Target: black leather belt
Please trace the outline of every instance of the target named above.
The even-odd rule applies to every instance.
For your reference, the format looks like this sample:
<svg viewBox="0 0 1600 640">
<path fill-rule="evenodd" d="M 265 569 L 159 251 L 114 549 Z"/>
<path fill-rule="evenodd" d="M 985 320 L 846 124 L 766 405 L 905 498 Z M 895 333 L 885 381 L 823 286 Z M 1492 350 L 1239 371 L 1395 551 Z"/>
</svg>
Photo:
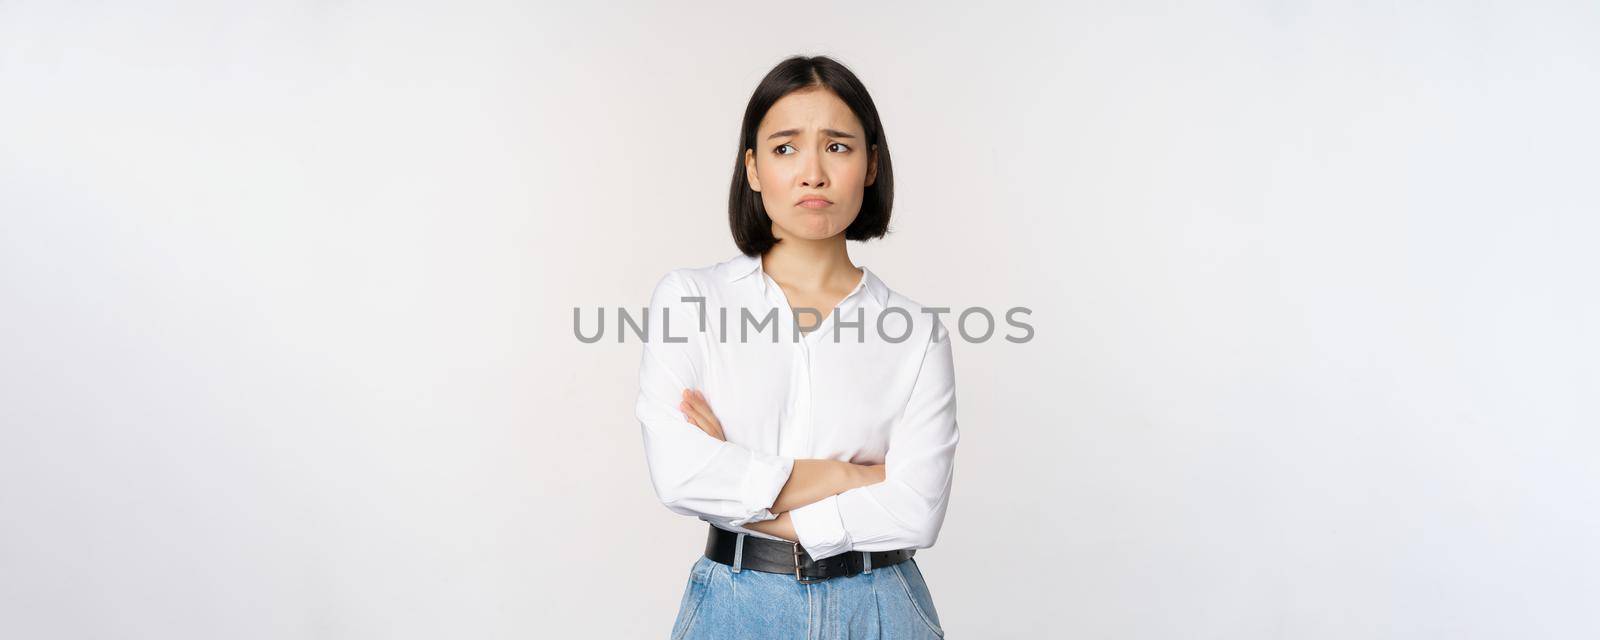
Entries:
<svg viewBox="0 0 1600 640">
<path fill-rule="evenodd" d="M 745 535 L 740 564 L 742 568 L 765 572 L 794 575 L 798 582 L 810 584 L 835 577 L 857 575 L 865 569 L 865 552 L 847 552 L 819 560 L 813 560 L 805 549 L 797 543 Z M 704 556 L 731 567 L 734 563 L 740 535 L 711 525 Z M 902 549 L 893 551 L 870 552 L 870 563 L 873 568 L 891 566 L 912 558 L 916 549 Z"/>
</svg>

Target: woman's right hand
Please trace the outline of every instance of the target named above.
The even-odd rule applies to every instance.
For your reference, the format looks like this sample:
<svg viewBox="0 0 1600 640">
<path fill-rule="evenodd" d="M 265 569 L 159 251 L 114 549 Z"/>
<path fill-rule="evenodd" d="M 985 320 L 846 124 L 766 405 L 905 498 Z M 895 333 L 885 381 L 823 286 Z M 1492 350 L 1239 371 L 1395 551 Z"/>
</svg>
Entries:
<svg viewBox="0 0 1600 640">
<path fill-rule="evenodd" d="M 882 464 L 875 464 L 871 465 L 853 465 L 858 472 L 861 479 L 860 484 L 862 486 L 884 482 L 886 479 L 886 467 Z"/>
</svg>

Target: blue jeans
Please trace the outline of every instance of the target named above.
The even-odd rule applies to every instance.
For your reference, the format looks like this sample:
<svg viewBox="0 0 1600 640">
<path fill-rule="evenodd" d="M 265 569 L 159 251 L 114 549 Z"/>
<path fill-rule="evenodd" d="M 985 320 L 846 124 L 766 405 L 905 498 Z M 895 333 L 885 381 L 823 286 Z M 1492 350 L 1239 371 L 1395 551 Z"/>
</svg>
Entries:
<svg viewBox="0 0 1600 640">
<path fill-rule="evenodd" d="M 703 640 L 779 638 L 800 640 L 931 639 L 944 638 L 931 594 L 914 559 L 851 576 L 841 576 L 810 584 L 799 583 L 794 576 L 735 568 L 702 556 L 693 564 L 671 635 L 672 640 Z"/>
</svg>

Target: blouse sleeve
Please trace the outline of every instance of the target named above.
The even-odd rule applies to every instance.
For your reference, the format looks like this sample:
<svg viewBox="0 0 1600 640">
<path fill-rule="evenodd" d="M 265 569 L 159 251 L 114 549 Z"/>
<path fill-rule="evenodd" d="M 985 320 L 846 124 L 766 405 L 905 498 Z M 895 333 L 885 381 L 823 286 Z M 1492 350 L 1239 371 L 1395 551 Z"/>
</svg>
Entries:
<svg viewBox="0 0 1600 640">
<path fill-rule="evenodd" d="M 746 447 L 716 439 L 688 421 L 678 408 L 684 389 L 700 389 L 703 384 L 706 353 L 705 334 L 700 329 L 700 307 L 681 298 L 694 295 L 685 276 L 673 270 L 656 285 L 644 321 L 644 345 L 640 368 L 636 416 L 641 425 L 650 479 L 658 499 L 672 512 L 733 526 L 776 518 L 769 510 L 791 474 L 794 459 L 755 451 Z"/>
<path fill-rule="evenodd" d="M 850 551 L 881 551 L 930 547 L 935 543 L 945 517 L 953 477 L 954 457 L 959 437 L 956 413 L 955 384 L 950 336 L 941 323 L 935 322 L 919 371 L 903 413 L 893 428 L 885 461 L 886 481 L 859 487 L 795 509 L 790 512 L 799 542 L 813 559 L 822 559 Z"/>
</svg>

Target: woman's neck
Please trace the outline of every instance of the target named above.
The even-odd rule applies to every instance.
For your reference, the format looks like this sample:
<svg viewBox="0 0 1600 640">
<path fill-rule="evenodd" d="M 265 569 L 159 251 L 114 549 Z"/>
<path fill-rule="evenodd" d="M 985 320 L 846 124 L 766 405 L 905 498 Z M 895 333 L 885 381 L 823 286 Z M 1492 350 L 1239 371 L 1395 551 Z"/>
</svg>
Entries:
<svg viewBox="0 0 1600 640">
<path fill-rule="evenodd" d="M 843 233 L 826 239 L 811 241 L 793 238 L 784 238 L 762 256 L 763 269 L 777 281 L 784 285 L 807 291 L 822 291 L 832 289 L 848 289 L 854 287 L 861 277 L 861 272 L 850 259 Z"/>
</svg>

